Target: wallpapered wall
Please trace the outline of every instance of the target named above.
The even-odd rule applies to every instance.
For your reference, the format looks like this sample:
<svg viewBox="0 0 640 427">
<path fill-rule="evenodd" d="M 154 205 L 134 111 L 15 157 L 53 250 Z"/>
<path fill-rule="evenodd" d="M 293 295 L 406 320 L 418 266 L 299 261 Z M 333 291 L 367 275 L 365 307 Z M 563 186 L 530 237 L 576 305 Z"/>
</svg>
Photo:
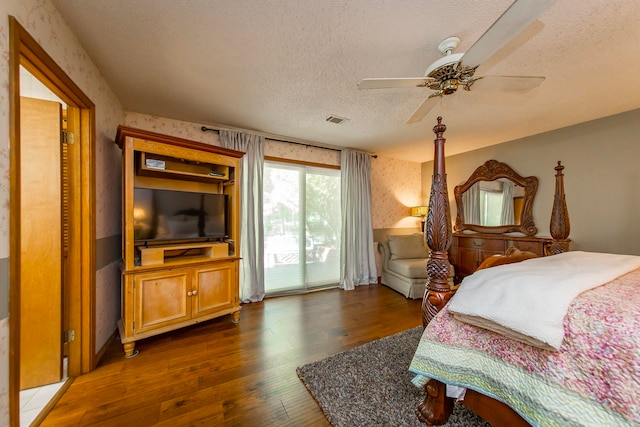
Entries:
<svg viewBox="0 0 640 427">
<path fill-rule="evenodd" d="M 9 31 L 8 16 L 14 16 L 20 23 L 91 100 L 96 105 L 96 239 L 100 239 L 120 233 L 120 153 L 113 141 L 117 125 L 123 121 L 124 113 L 119 102 L 100 73 L 53 6 L 48 0 L 1 0 L 0 5 L 0 259 L 5 260 L 9 257 L 9 128 Z M 119 316 L 119 285 L 117 261 L 102 268 L 96 275 L 96 348 L 100 348 L 113 331 L 115 322 Z M 0 425 L 9 425 L 8 373 L 9 325 L 10 317 L 4 313 L 0 319 Z M 0 286 L 0 299 L 5 301 L 8 297 L 8 286 Z M 8 284 L 8 272 L 4 271 L 0 280 Z"/>
<path fill-rule="evenodd" d="M 635 111 L 519 141 L 511 145 L 504 144 L 449 161 L 450 191 L 478 165 L 489 158 L 505 161 L 523 175 L 535 174 L 540 177 L 541 201 L 533 210 L 541 231 L 547 228 L 555 160 L 563 160 L 567 166 L 567 199 L 572 220 L 572 236 L 580 247 L 640 254 L 640 239 L 630 238 L 629 232 L 637 227 L 634 215 L 640 208 L 635 185 L 640 179 L 636 162 L 640 155 L 637 136 L 640 132 L 640 111 Z M 118 123 L 218 145 L 217 134 L 201 132 L 201 125 L 134 113 L 125 114 L 109 86 L 55 9 L 48 0 L 1 0 L 0 5 L 0 265 L 8 266 L 9 246 L 9 128 L 9 39 L 8 16 L 13 15 L 96 105 L 96 237 L 99 241 L 119 235 L 121 231 L 120 200 L 120 151 L 113 142 Z M 372 160 L 372 210 L 374 229 L 419 228 L 419 219 L 408 217 L 409 207 L 426 203 L 431 173 L 431 163 L 421 164 L 380 157 Z M 115 328 L 119 313 L 119 274 L 116 261 L 96 271 L 96 350 L 102 347 Z M 334 165 L 339 164 L 338 154 L 333 151 L 268 141 L 265 151 L 267 155 Z M 9 421 L 8 375 L 9 327 L 10 317 L 0 311 L 0 425 L 7 425 Z M 0 302 L 8 300 L 8 270 L 0 267 Z M 622 207 L 612 212 L 611 205 Z M 421 193 L 421 178 L 425 190 Z"/>
<path fill-rule="evenodd" d="M 120 197 L 121 191 L 121 153 L 113 141 L 118 124 L 123 124 L 217 145 L 217 135 L 213 133 L 202 133 L 200 125 L 133 113 L 126 114 L 107 83 L 49 0 L 1 0 L 0 5 L 0 261 L 0 265 L 8 265 L 9 247 L 9 119 L 9 39 L 8 16 L 14 16 L 54 60 L 84 92 L 96 106 L 96 237 L 98 241 L 111 240 L 121 233 Z M 419 227 L 419 219 L 407 217 L 409 207 L 420 203 L 420 164 L 385 158 L 373 159 L 373 197 L 372 204 L 374 228 Z M 119 279 L 118 262 L 114 261 L 96 271 L 96 352 L 104 345 L 113 332 L 119 315 Z M 271 156 L 335 165 L 339 163 L 338 153 L 334 151 L 300 146 L 268 140 L 265 153 Z M 0 312 L 0 425 L 7 425 L 9 421 L 8 374 L 9 326 L 10 317 Z M 8 269 L 4 267 L 0 273 L 0 300 L 8 300 Z"/>
<path fill-rule="evenodd" d="M 421 164 L 384 157 L 372 158 L 372 219 L 374 229 L 403 228 L 420 228 L 420 219 L 408 216 L 410 207 L 421 205 Z M 192 140 L 216 145 L 220 145 L 218 133 L 214 132 L 201 132 L 202 123 L 194 123 L 175 120 L 132 112 L 126 112 L 125 117 L 125 124 L 129 126 Z M 340 165 L 340 153 L 336 151 L 266 140 L 265 147 L 265 155 L 274 157 L 319 163 L 329 165 Z"/>
</svg>

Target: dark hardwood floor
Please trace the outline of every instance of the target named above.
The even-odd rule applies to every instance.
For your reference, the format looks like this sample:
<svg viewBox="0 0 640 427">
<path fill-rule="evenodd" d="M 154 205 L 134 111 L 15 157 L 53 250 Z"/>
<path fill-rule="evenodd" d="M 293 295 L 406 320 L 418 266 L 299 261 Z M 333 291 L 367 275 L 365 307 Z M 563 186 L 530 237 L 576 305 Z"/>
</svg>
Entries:
<svg viewBox="0 0 640 427">
<path fill-rule="evenodd" d="M 263 302 L 243 305 L 239 324 L 234 324 L 228 316 L 137 342 L 140 355 L 125 360 L 119 341 L 113 342 L 94 371 L 75 380 L 41 425 L 46 426 L 248 426 L 325 426 L 329 425 L 316 403 L 296 375 L 296 367 L 421 324 L 420 300 L 409 300 L 383 285 L 358 286 L 355 291 L 329 290 L 302 295 L 267 299 Z"/>
</svg>

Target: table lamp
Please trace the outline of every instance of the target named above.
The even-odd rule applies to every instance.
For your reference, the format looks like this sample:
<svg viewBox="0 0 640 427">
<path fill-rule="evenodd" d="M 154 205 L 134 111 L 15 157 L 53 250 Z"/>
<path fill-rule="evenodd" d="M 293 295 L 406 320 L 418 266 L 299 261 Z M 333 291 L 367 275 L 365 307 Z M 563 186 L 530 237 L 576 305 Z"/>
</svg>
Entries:
<svg viewBox="0 0 640 427">
<path fill-rule="evenodd" d="M 424 234 L 424 229 L 426 220 L 426 216 L 428 212 L 428 206 L 418 206 L 416 207 L 412 207 L 410 210 L 410 215 L 416 217 L 421 217 L 421 229 Z"/>
</svg>

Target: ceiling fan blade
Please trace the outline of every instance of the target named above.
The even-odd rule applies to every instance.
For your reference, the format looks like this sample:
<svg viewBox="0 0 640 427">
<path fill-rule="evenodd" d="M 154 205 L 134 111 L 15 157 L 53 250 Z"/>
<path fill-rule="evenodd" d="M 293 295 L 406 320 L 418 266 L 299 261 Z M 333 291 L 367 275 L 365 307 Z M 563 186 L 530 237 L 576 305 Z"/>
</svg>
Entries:
<svg viewBox="0 0 640 427">
<path fill-rule="evenodd" d="M 545 80 L 545 77 L 517 76 L 494 76 L 483 76 L 476 80 L 469 86 L 469 90 L 494 90 L 524 93 L 537 87 Z"/>
<path fill-rule="evenodd" d="M 436 104 L 442 97 L 442 93 L 437 92 L 429 96 L 414 112 L 407 120 L 405 123 L 410 124 L 418 122 L 422 120 L 426 115 Z"/>
<path fill-rule="evenodd" d="M 557 0 L 516 0 L 492 25 L 475 43 L 463 56 L 461 60 L 462 64 L 467 67 L 474 68 L 480 65 L 488 59 L 532 22 L 552 5 Z"/>
<path fill-rule="evenodd" d="M 390 88 L 413 87 L 424 87 L 429 79 L 423 77 L 419 78 L 373 78 L 363 79 L 358 85 L 358 89 L 367 89 Z"/>
</svg>

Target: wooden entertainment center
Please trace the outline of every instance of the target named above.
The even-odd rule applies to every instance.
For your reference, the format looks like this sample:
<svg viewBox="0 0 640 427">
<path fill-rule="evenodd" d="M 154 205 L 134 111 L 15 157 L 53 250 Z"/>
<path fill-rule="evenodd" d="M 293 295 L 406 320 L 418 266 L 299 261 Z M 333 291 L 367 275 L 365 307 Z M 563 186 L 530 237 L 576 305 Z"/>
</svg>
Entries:
<svg viewBox="0 0 640 427">
<path fill-rule="evenodd" d="M 239 287 L 239 187 L 235 181 L 244 153 L 215 146 L 128 127 L 119 126 L 115 142 L 122 149 L 123 169 L 123 198 L 122 225 L 123 231 L 121 297 L 121 320 L 117 323 L 126 358 L 136 356 L 135 343 L 138 340 L 232 313 L 234 323 L 238 321 L 240 312 Z M 136 190 L 175 191 L 202 195 L 203 200 L 210 195 L 224 195 L 225 203 L 224 216 L 225 236 L 212 238 L 203 233 L 193 237 L 163 239 L 161 235 L 146 239 L 144 234 L 150 223 L 157 224 L 160 219 L 148 220 L 150 213 L 135 204 Z M 203 205 L 196 213 L 203 217 Z"/>
</svg>

